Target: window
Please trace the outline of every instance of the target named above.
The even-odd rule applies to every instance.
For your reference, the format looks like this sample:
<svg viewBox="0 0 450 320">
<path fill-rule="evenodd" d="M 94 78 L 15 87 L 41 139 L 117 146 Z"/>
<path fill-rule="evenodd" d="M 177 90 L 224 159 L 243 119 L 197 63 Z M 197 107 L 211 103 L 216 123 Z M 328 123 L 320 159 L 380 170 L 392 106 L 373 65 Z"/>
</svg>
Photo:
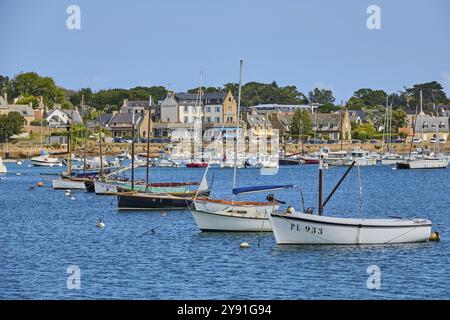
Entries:
<svg viewBox="0 0 450 320">
<path fill-rule="evenodd" d="M 220 117 L 216 117 L 215 120 L 216 123 L 220 123 Z"/>
<path fill-rule="evenodd" d="M 207 107 L 206 110 L 206 112 L 210 113 L 211 111 L 211 107 Z"/>
<path fill-rule="evenodd" d="M 436 127 L 436 124 L 434 123 L 432 123 L 431 127 L 434 128 Z"/>
<path fill-rule="evenodd" d="M 211 123 L 211 117 L 207 117 L 206 119 L 207 123 Z"/>
<path fill-rule="evenodd" d="M 439 128 L 444 128 L 445 126 L 445 124 L 441 121 L 439 125 Z"/>
<path fill-rule="evenodd" d="M 229 102 L 233 101 L 232 100 L 231 97 L 228 98 Z"/>
<path fill-rule="evenodd" d="M 216 107 L 215 109 L 216 113 L 220 113 L 221 109 L 220 111 L 220 107 Z"/>
<path fill-rule="evenodd" d="M 188 123 L 188 118 L 186 115 L 184 118 L 184 123 Z"/>
<path fill-rule="evenodd" d="M 184 109 L 185 112 L 188 112 L 188 106 L 185 106 Z"/>
</svg>

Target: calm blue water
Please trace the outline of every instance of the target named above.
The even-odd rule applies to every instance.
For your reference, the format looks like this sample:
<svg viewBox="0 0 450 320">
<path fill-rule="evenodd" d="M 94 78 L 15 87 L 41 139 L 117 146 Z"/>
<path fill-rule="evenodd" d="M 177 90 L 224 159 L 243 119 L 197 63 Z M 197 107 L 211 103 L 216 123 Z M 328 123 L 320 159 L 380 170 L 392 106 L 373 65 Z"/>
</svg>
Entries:
<svg viewBox="0 0 450 320">
<path fill-rule="evenodd" d="M 10 163 L 6 164 L 10 174 L 0 176 L 0 299 L 96 299 L 100 298 L 149 299 L 450 299 L 450 247 L 448 239 L 450 232 L 450 170 L 402 171 L 380 166 L 360 168 L 364 192 L 364 213 L 366 217 L 415 216 L 430 218 L 443 237 L 440 243 L 375 246 L 277 246 L 272 234 L 218 233 L 199 233 L 190 212 L 169 212 L 165 217 L 158 212 L 117 212 L 115 198 L 74 191 L 75 201 L 65 196 L 63 191 L 52 191 L 50 181 L 45 181 L 45 187 L 29 191 L 30 186 L 36 186 L 41 172 L 56 172 L 62 169 L 28 168 L 29 161 L 20 166 Z M 296 183 L 304 190 L 306 205 L 316 206 L 316 166 L 282 167 L 276 176 L 260 176 L 257 169 L 243 169 L 238 172 L 239 185 L 274 183 Z M 335 214 L 348 217 L 361 215 L 357 170 L 354 169 L 325 210 L 326 214 Z M 152 178 L 156 181 L 176 181 L 199 180 L 203 169 L 152 169 Z M 232 169 L 214 169 L 214 196 L 229 195 L 232 177 Z M 381 268 L 381 290 L 370 290 L 366 288 L 367 267 L 374 264 Z M 66 271 L 69 265 L 77 265 L 81 270 L 81 290 L 68 290 L 66 284 L 68 275 Z M 334 184 L 345 168 L 333 168 L 324 172 L 328 191 Z M 278 198 L 286 200 L 298 208 L 300 201 L 298 189 L 278 194 Z M 102 230 L 96 228 L 96 223 L 102 216 L 107 226 Z M 251 244 L 250 249 L 240 249 L 239 244 L 245 240 Z M 156 234 L 143 233 L 154 227 Z M 143 176 L 145 168 L 137 173 Z"/>
</svg>

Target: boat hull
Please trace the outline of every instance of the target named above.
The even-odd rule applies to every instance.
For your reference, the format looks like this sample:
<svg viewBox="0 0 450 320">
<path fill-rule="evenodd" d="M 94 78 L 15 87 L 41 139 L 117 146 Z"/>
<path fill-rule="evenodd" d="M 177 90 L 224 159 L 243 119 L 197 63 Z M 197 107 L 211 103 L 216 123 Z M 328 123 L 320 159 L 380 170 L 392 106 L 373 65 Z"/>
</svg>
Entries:
<svg viewBox="0 0 450 320">
<path fill-rule="evenodd" d="M 115 184 L 106 182 L 99 181 L 95 181 L 94 184 L 94 190 L 97 195 L 114 195 L 118 192 L 117 187 Z"/>
<path fill-rule="evenodd" d="M 86 190 L 86 187 L 84 181 L 75 181 L 67 179 L 53 179 L 52 182 L 53 189 L 71 189 Z"/>
<path fill-rule="evenodd" d="M 58 160 L 57 159 L 51 160 L 44 160 L 32 158 L 31 160 L 31 164 L 34 166 L 48 167 L 61 166 L 62 166 L 62 163 Z"/>
<path fill-rule="evenodd" d="M 404 161 L 397 163 L 397 168 L 400 169 L 443 169 L 448 167 L 448 162 L 447 160 L 435 159 L 428 159 L 422 160 L 418 159 L 416 160 L 408 161 Z"/>
<path fill-rule="evenodd" d="M 205 212 L 193 210 L 191 212 L 197 225 L 201 231 L 222 231 L 233 232 L 270 232 L 272 229 L 267 213 L 265 219 L 264 216 L 257 218 L 246 217 L 238 214 L 234 215 L 217 213 Z"/>
<path fill-rule="evenodd" d="M 292 214 L 278 213 L 273 213 L 269 216 L 272 225 L 277 244 L 341 244 L 350 245 L 373 244 L 382 244 L 424 242 L 429 239 L 431 232 L 431 221 L 424 219 L 405 220 L 401 219 L 358 219 L 340 218 L 321 216 L 299 213 Z"/>
<path fill-rule="evenodd" d="M 167 195 L 156 195 L 121 192 L 117 194 L 118 204 L 118 210 L 156 210 L 160 209 L 173 210 L 183 210 L 189 207 L 192 203 L 192 197 L 178 197 Z"/>
</svg>

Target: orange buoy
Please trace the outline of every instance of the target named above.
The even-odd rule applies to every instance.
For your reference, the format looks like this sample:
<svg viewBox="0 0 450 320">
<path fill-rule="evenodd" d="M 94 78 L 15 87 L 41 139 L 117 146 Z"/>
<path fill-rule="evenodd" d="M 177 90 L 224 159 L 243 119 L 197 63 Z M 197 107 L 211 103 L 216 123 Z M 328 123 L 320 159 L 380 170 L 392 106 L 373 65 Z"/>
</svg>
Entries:
<svg viewBox="0 0 450 320">
<path fill-rule="evenodd" d="M 37 184 L 38 187 L 43 187 L 44 185 L 45 184 L 41 181 L 40 180 Z"/>
</svg>

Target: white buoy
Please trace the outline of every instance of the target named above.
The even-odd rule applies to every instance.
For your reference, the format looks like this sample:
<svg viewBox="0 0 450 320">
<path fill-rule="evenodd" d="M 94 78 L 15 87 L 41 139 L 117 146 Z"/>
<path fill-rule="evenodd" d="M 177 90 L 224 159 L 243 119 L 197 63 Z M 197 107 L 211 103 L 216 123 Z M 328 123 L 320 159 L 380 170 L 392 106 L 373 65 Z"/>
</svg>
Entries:
<svg viewBox="0 0 450 320">
<path fill-rule="evenodd" d="M 22 174 L 19 172 L 17 172 L 16 175 L 20 176 Z"/>
<path fill-rule="evenodd" d="M 69 199 L 74 200 L 75 200 L 75 196 L 74 198 L 73 196 Z"/>
<path fill-rule="evenodd" d="M 29 163 L 28 168 L 31 168 L 33 166 L 30 164 Z"/>
<path fill-rule="evenodd" d="M 250 246 L 250 244 L 246 242 L 244 242 L 240 244 L 240 248 L 249 248 Z"/>
<path fill-rule="evenodd" d="M 65 192 L 65 196 L 70 196 L 72 194 L 69 192 Z"/>
<path fill-rule="evenodd" d="M 22 165 L 22 161 L 19 160 L 15 163 L 18 165 Z"/>
</svg>

